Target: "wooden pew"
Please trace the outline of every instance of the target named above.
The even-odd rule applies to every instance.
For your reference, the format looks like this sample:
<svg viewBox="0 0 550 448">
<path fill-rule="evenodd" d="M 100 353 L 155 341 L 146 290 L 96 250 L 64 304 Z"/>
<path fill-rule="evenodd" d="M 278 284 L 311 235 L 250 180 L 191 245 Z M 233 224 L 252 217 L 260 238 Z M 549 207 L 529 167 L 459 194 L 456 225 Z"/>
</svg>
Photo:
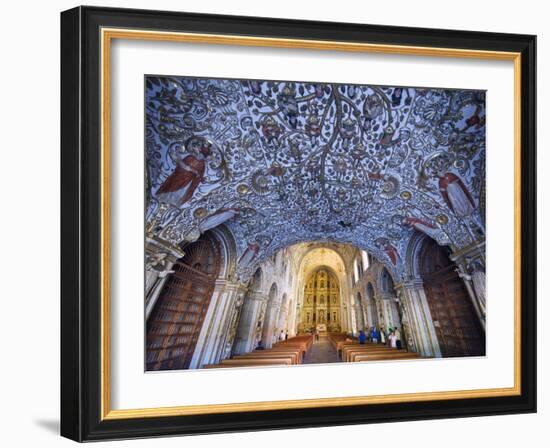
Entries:
<svg viewBox="0 0 550 448">
<path fill-rule="evenodd" d="M 344 360 L 344 353 L 346 349 L 355 347 L 359 347 L 362 345 L 357 341 L 350 341 L 352 342 L 346 341 L 339 341 L 336 348 L 339 355 L 341 355 L 341 359 Z"/>
<path fill-rule="evenodd" d="M 397 351 L 397 349 L 387 347 L 383 345 L 371 344 L 366 344 L 362 345 L 358 344 L 356 345 L 348 345 L 343 347 L 342 352 L 342 360 L 349 362 L 351 354 L 360 353 L 371 353 L 373 352 L 380 353 Z M 401 350 L 405 352 L 407 350 Z"/>
<path fill-rule="evenodd" d="M 290 365 L 285 362 L 286 360 L 281 361 L 277 359 L 273 360 L 270 359 L 266 360 L 255 360 L 253 359 L 249 360 L 243 359 L 245 360 L 233 360 L 237 362 L 231 363 L 225 363 L 204 365 L 202 368 L 205 369 L 226 368 L 243 367 L 256 367 L 269 366 Z"/>
<path fill-rule="evenodd" d="M 239 355 L 235 355 L 230 359 L 255 359 L 284 358 L 288 358 L 291 360 L 291 364 L 299 364 L 301 360 L 301 355 L 300 351 L 287 351 L 279 350 L 275 351 L 268 350 L 264 351 L 255 351 L 250 353 Z"/>
<path fill-rule="evenodd" d="M 305 335 L 303 336 L 298 336 L 288 339 L 284 341 L 280 341 L 272 345 L 273 348 L 286 347 L 290 347 L 295 348 L 300 347 L 304 353 L 310 348 L 313 342 L 313 335 Z"/>
<path fill-rule="evenodd" d="M 233 356 L 232 358 L 223 360 L 219 364 L 202 366 L 208 369 L 217 368 L 262 366 L 269 365 L 293 365 L 301 363 L 304 355 L 311 346 L 313 342 L 313 335 L 299 335 L 284 341 L 281 341 L 273 345 L 272 349 L 257 350 L 247 353 Z"/>
<path fill-rule="evenodd" d="M 305 354 L 308 350 L 305 344 L 301 343 L 291 343 L 287 344 L 276 344 L 270 349 L 268 350 L 298 350 L 303 354 Z"/>
<path fill-rule="evenodd" d="M 238 359 L 226 359 L 221 361 L 220 365 L 228 365 L 239 366 L 247 364 L 251 364 L 260 366 L 263 365 L 291 365 L 291 359 L 287 357 L 280 357 L 278 358 L 260 358 Z"/>
<path fill-rule="evenodd" d="M 355 338 L 350 338 L 349 336 L 343 333 L 329 333 L 328 335 L 328 339 L 336 350 L 338 351 L 339 349 L 338 345 L 347 342 L 353 342 Z M 351 341 L 347 340 L 351 339 Z"/>
<path fill-rule="evenodd" d="M 388 354 L 389 356 L 393 356 L 397 354 L 402 354 L 409 353 L 405 350 L 389 349 L 385 349 L 367 350 L 354 350 L 346 352 L 346 359 L 343 361 L 349 362 L 353 362 L 357 356 L 368 355 L 379 355 Z"/>
<path fill-rule="evenodd" d="M 373 354 L 363 353 L 365 354 L 357 354 L 354 358 L 353 362 L 375 361 L 386 360 L 397 360 L 416 359 L 421 357 L 416 353 L 410 352 L 398 353 L 394 351 L 392 352 Z"/>
<path fill-rule="evenodd" d="M 301 347 L 295 347 L 297 348 L 289 347 L 274 347 L 271 349 L 263 350 L 263 352 L 272 353 L 283 353 L 281 354 L 290 353 L 296 353 L 298 358 L 297 364 L 303 363 L 302 362 L 305 353 L 303 351 Z M 256 352 L 251 352 L 254 353 Z"/>
</svg>

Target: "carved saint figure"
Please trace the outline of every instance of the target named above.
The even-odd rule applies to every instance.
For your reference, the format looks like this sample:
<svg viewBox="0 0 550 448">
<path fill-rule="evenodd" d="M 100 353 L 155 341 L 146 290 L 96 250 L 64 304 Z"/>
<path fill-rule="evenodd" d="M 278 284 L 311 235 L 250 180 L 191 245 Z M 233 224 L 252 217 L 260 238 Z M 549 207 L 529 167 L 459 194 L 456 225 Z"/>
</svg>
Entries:
<svg viewBox="0 0 550 448">
<path fill-rule="evenodd" d="M 240 209 L 236 208 L 221 208 L 215 212 L 205 218 L 200 222 L 199 227 L 200 231 L 203 232 L 216 227 L 221 224 L 235 217 L 240 213 Z"/>
<path fill-rule="evenodd" d="M 178 206 L 182 205 L 191 199 L 194 192 L 204 179 L 206 164 L 205 160 L 211 153 L 211 143 L 204 139 L 200 138 L 192 138 L 191 145 L 198 150 L 193 154 L 189 154 L 176 161 L 176 167 L 170 176 L 168 176 L 156 192 L 157 199 Z"/>
<path fill-rule="evenodd" d="M 411 227 L 421 232 L 422 232 L 436 240 L 437 240 L 436 236 L 438 229 L 435 225 L 415 217 L 404 217 L 403 220 L 403 224 L 407 226 Z"/>
<path fill-rule="evenodd" d="M 467 280 L 471 281 L 474 291 L 479 303 L 482 310 L 483 314 L 485 314 L 486 308 L 486 279 L 484 270 L 480 263 L 476 261 L 467 260 L 467 264 L 466 267 L 469 274 Z"/>
<path fill-rule="evenodd" d="M 246 266 L 252 262 L 253 260 L 257 255 L 260 249 L 260 247 L 258 243 L 254 242 L 249 242 L 247 248 L 243 253 L 239 260 L 239 264 Z"/>
<path fill-rule="evenodd" d="M 158 278 L 163 278 L 170 274 L 176 272 L 167 268 L 168 261 L 166 253 L 162 253 L 156 252 L 158 253 L 153 253 L 148 255 L 146 259 L 146 270 L 151 271 L 156 271 L 158 275 Z"/>
<path fill-rule="evenodd" d="M 455 214 L 458 218 L 463 218 L 472 214 L 475 209 L 475 204 L 473 198 L 461 179 L 453 173 L 447 172 L 448 173 L 438 172 L 439 182 L 439 190 L 444 200 L 449 207 Z"/>
<path fill-rule="evenodd" d="M 485 276 L 485 272 L 479 269 L 475 269 L 471 274 L 472 282 L 474 289 L 474 291 L 478 299 L 483 312 L 485 315 L 486 305 L 486 295 Z"/>
<path fill-rule="evenodd" d="M 393 246 L 387 238 L 378 238 L 375 242 L 380 249 L 385 251 L 388 256 L 394 265 L 396 265 L 399 257 L 397 249 Z"/>
</svg>

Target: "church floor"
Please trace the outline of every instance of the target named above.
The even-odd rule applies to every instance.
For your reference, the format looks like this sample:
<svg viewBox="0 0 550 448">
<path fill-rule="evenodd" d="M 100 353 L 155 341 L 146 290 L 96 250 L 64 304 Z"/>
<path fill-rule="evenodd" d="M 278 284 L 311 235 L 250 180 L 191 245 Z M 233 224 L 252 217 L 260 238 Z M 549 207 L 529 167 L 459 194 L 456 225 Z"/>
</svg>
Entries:
<svg viewBox="0 0 550 448">
<path fill-rule="evenodd" d="M 326 339 L 322 339 L 314 342 L 310 349 L 307 353 L 303 361 L 303 364 L 309 364 L 332 363 L 339 362 L 338 356 L 336 351 L 332 344 Z"/>
</svg>

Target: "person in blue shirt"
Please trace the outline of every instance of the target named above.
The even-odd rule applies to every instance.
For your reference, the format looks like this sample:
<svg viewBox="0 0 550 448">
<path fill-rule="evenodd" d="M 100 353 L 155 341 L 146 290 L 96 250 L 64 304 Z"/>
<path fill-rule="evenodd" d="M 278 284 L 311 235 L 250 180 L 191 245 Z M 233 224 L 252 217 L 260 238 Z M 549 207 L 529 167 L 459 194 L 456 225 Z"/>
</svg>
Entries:
<svg viewBox="0 0 550 448">
<path fill-rule="evenodd" d="M 366 336 L 363 330 L 361 330 L 358 337 L 360 345 L 361 344 L 365 344 L 366 340 Z"/>
<path fill-rule="evenodd" d="M 376 328 L 377 327 L 373 327 L 371 334 L 372 341 L 373 343 L 377 343 L 378 341 L 379 335 L 378 337 L 378 332 Z"/>
</svg>

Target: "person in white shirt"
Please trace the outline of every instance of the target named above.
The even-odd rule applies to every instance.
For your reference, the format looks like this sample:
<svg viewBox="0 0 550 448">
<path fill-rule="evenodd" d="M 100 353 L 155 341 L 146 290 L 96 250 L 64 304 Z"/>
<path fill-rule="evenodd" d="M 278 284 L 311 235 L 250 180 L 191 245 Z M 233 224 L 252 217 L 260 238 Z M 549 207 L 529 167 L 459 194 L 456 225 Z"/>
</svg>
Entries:
<svg viewBox="0 0 550 448">
<path fill-rule="evenodd" d="M 394 331 L 392 331 L 388 337 L 390 348 L 397 348 L 397 340 L 396 335 Z"/>
<path fill-rule="evenodd" d="M 397 326 L 396 326 L 394 330 L 395 337 L 396 341 L 396 348 L 400 349 L 402 348 L 401 335 L 401 334 Z"/>
</svg>

